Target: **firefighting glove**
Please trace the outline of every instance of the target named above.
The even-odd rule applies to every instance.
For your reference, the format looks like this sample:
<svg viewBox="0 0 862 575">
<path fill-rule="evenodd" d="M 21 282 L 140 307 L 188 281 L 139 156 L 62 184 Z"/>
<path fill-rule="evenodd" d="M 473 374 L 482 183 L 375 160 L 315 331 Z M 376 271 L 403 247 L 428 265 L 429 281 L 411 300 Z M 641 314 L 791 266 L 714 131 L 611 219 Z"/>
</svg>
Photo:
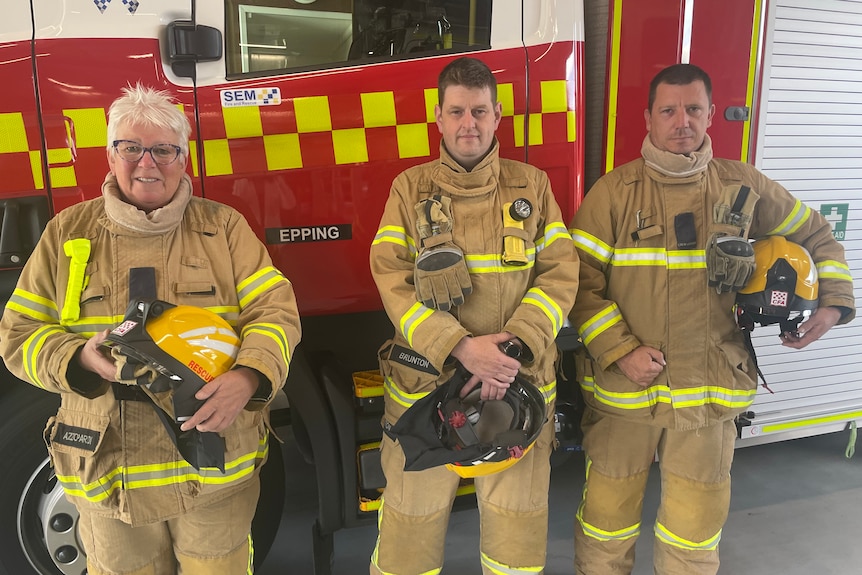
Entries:
<svg viewBox="0 0 862 575">
<path fill-rule="evenodd" d="M 463 304 L 467 295 L 472 292 L 472 285 L 462 250 L 452 240 L 452 232 L 451 198 L 437 195 L 416 204 L 417 224 L 421 245 L 414 267 L 414 284 L 418 300 L 427 307 L 448 312 L 452 307 Z"/>
<path fill-rule="evenodd" d="M 708 286 L 716 288 L 717 293 L 737 291 L 743 288 L 747 283 L 756 266 L 753 247 L 744 237 L 715 234 L 711 238 L 706 250 L 708 281 Z"/>
<path fill-rule="evenodd" d="M 162 410 L 169 415 L 171 419 L 176 419 L 176 413 L 174 408 L 173 393 L 177 383 L 148 364 L 135 357 L 123 353 L 121 347 L 113 346 L 110 351 L 117 367 L 116 381 L 122 384 L 139 386 L 152 400 Z"/>
<path fill-rule="evenodd" d="M 156 369 L 138 359 L 124 353 L 120 347 L 112 346 L 110 349 L 116 368 L 116 373 L 114 381 L 127 385 L 139 385 L 143 386 L 151 384 L 157 379 L 160 374 Z"/>
</svg>

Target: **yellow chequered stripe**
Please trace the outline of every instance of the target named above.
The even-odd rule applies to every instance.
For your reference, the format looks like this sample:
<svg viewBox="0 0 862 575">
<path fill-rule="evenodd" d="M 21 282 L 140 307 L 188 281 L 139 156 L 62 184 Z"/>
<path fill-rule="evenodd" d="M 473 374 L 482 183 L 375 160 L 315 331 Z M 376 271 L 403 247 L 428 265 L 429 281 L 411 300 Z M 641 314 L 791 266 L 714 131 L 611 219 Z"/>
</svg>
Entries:
<svg viewBox="0 0 862 575">
<path fill-rule="evenodd" d="M 77 149 L 90 148 L 99 148 L 106 147 L 107 143 L 107 120 L 104 108 L 86 108 L 84 109 L 66 109 L 62 111 L 64 115 L 71 120 L 75 133 L 75 141 Z"/>
<path fill-rule="evenodd" d="M 5 153 L 28 152 L 29 148 L 23 119 L 23 115 L 19 112 L 7 113 L 0 114 L 0 154 Z"/>
<path fill-rule="evenodd" d="M 246 169 L 231 150 L 232 140 L 261 139 L 268 171 L 299 169 L 306 166 L 303 156 L 303 145 L 320 145 L 321 140 L 303 144 L 304 134 L 330 134 L 335 165 L 368 163 L 369 159 L 369 130 L 380 128 L 395 128 L 394 136 L 397 140 L 397 159 L 428 158 L 433 154 L 430 135 L 436 133 L 435 107 L 439 99 L 436 86 L 423 89 L 418 96 L 424 99 L 425 122 L 399 123 L 396 111 L 397 91 L 364 92 L 359 94 L 362 117 L 361 125 L 342 129 L 333 128 L 332 105 L 328 96 L 305 96 L 292 99 L 296 130 L 288 133 L 266 133 L 265 108 L 258 106 L 225 107 L 221 109 L 224 137 L 203 140 L 202 155 L 207 176 L 232 175 Z M 516 147 L 544 145 L 547 141 L 546 129 L 549 123 L 564 122 L 567 142 L 575 141 L 576 128 L 570 84 L 566 79 L 539 82 L 539 102 L 530 102 L 530 114 L 515 112 L 516 88 L 512 83 L 498 84 L 497 93 L 503 117 L 511 119 L 512 136 Z M 28 142 L 22 112 L 0 113 L 0 154 L 27 153 L 35 188 L 44 187 L 42 167 L 43 160 L 49 164 L 48 173 L 52 187 L 77 187 L 79 179 L 70 147 L 48 149 L 44 159 L 38 142 Z M 107 115 L 105 108 L 77 108 L 62 110 L 68 119 L 67 134 L 73 136 L 77 149 L 106 147 Z M 193 139 L 188 144 L 192 175 L 201 176 L 197 144 Z"/>
<path fill-rule="evenodd" d="M 386 92 L 369 93 L 360 95 L 361 100 L 364 125 L 369 128 L 376 127 L 395 126 L 397 123 L 396 119 L 394 93 L 390 91 Z"/>
</svg>

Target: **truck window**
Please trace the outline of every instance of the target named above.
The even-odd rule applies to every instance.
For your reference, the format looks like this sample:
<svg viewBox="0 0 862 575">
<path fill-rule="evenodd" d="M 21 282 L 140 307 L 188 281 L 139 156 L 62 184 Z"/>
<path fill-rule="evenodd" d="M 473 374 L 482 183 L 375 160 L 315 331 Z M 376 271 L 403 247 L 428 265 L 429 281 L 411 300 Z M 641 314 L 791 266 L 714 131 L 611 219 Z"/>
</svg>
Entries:
<svg viewBox="0 0 862 575">
<path fill-rule="evenodd" d="M 298 71 L 344 66 L 372 61 L 401 59 L 490 48 L 491 0 L 321 0 L 226 0 L 226 62 L 228 78 L 262 75 L 272 71 Z"/>
</svg>

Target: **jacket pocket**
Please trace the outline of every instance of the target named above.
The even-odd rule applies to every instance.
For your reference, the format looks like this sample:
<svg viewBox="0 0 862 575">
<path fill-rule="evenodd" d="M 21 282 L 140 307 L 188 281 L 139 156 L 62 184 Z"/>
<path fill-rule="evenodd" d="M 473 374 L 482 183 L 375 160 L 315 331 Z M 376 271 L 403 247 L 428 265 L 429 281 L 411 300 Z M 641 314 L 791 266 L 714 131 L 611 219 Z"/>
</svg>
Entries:
<svg viewBox="0 0 862 575">
<path fill-rule="evenodd" d="M 244 461 L 247 457 L 254 456 L 255 461 L 255 467 L 260 467 L 265 460 L 261 457 L 255 456 L 258 452 L 263 453 L 264 443 L 267 437 L 267 431 L 264 420 L 264 415 L 262 411 L 253 411 L 243 410 L 232 425 L 222 433 L 225 440 L 225 462 L 229 467 L 232 462 L 237 463 Z M 276 444 L 274 448 L 280 448 Z"/>
<path fill-rule="evenodd" d="M 96 507 L 115 507 L 122 488 L 116 476 L 122 465 L 120 438 L 109 428 L 110 420 L 108 416 L 80 412 L 61 407 L 56 416 L 48 421 L 44 433 L 49 454 L 57 475 L 67 493 L 78 501 L 85 500 Z"/>
<path fill-rule="evenodd" d="M 381 373 L 384 378 L 384 386 L 386 390 L 386 415 L 390 423 L 394 423 L 400 415 L 422 397 L 435 389 L 440 381 L 446 381 L 454 371 L 454 365 L 450 368 L 444 368 L 442 374 L 423 356 L 405 345 L 393 340 L 389 340 L 378 350 L 378 359 Z"/>
</svg>

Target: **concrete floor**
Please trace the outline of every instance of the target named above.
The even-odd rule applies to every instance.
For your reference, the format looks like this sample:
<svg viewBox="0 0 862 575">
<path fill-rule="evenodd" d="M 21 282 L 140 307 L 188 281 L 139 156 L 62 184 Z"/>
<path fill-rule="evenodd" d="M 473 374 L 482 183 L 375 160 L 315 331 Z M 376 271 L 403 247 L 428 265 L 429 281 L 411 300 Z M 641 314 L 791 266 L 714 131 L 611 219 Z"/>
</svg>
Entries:
<svg viewBox="0 0 862 575">
<path fill-rule="evenodd" d="M 856 457 L 847 460 L 844 455 L 850 433 L 844 432 L 738 449 L 734 458 L 732 509 L 721 540 L 722 575 L 853 575 L 862 573 L 862 444 Z M 256 575 L 313 575 L 310 529 L 316 513 L 316 491 L 313 468 L 302 460 L 289 433 L 281 431 L 287 472 L 288 498 L 277 541 Z M 573 520 L 583 485 L 584 470 L 583 457 L 577 452 L 552 470 L 551 507 L 546 575 L 573 574 Z M 479 575 L 478 554 L 478 520 L 475 508 L 453 513 L 447 540 L 444 574 Z M 371 524 L 336 532 L 333 575 L 361 575 L 367 573 L 368 559 L 376 539 L 376 526 Z M 658 470 L 650 475 L 642 534 L 638 543 L 635 575 L 652 574 L 652 526 L 658 502 Z"/>
</svg>

